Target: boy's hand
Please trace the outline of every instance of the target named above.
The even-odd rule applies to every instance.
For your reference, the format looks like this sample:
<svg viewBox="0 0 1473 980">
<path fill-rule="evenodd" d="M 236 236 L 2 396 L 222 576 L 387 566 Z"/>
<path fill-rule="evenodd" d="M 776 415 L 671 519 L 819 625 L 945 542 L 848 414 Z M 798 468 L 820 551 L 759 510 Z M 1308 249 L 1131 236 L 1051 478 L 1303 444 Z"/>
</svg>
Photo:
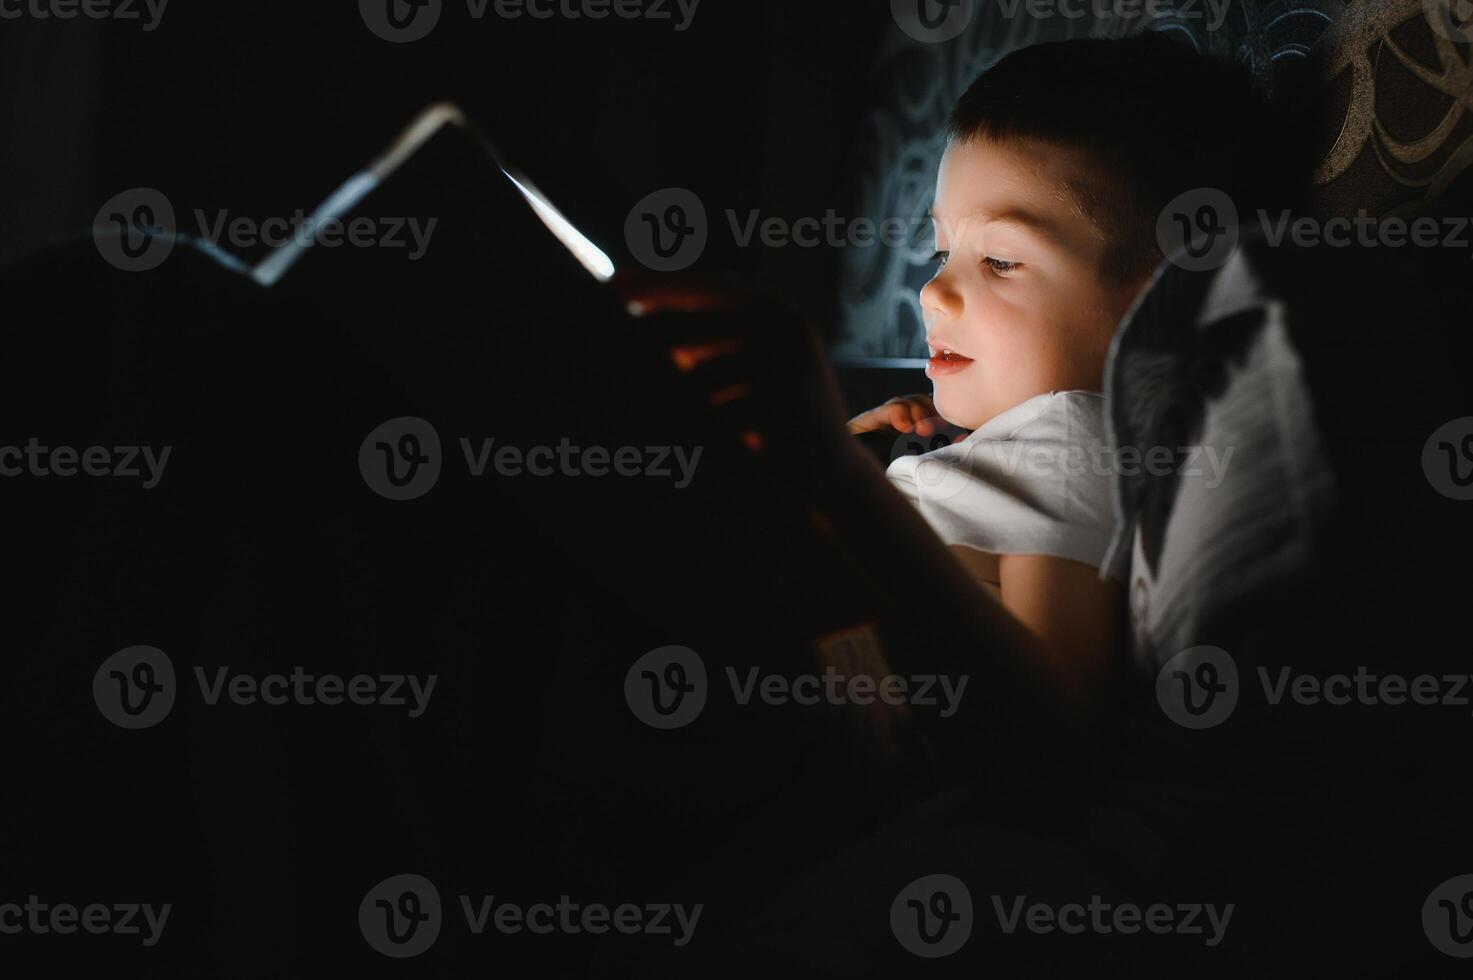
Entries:
<svg viewBox="0 0 1473 980">
<path fill-rule="evenodd" d="M 894 397 L 882 405 L 862 413 L 848 422 L 848 431 L 853 435 L 889 428 L 903 433 L 914 433 L 923 437 L 930 437 L 945 428 L 946 422 L 938 416 L 931 397 L 923 394 Z"/>
</svg>

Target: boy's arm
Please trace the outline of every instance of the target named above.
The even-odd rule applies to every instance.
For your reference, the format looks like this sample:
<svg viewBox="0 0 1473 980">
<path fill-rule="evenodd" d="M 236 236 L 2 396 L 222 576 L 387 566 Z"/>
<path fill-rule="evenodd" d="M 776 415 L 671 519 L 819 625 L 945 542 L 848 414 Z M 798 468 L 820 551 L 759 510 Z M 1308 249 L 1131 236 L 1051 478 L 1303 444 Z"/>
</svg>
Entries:
<svg viewBox="0 0 1473 980">
<path fill-rule="evenodd" d="M 1102 580 L 1095 568 L 1074 560 L 1045 555 L 987 555 L 967 546 L 951 545 L 951 550 L 971 575 L 1025 627 L 1036 642 L 1039 655 L 1060 686 L 1085 706 L 1107 693 L 1117 661 L 1122 596 L 1120 584 L 1111 579 Z"/>
<path fill-rule="evenodd" d="M 834 629 L 863 622 L 878 630 L 887 674 L 969 681 L 959 703 L 946 710 L 936 699 L 908 704 L 907 713 L 930 745 L 961 775 L 1003 796 L 1011 807 L 1042 807 L 1086 792 L 1103 741 L 1099 737 L 1108 701 L 1082 703 L 1050 666 L 1039 637 L 965 570 L 913 506 L 891 485 L 878 461 L 845 430 L 837 384 L 813 334 L 779 309 L 759 300 L 754 306 L 722 290 L 683 283 L 646 286 L 632 280 L 623 287 L 630 311 L 643 318 L 662 313 L 713 315 L 644 319 L 641 334 L 656 335 L 689 383 L 710 385 L 712 404 L 735 384 L 748 397 L 727 406 L 722 427 L 743 432 L 743 441 L 778 474 L 824 537 L 838 580 L 815 591 L 813 616 Z"/>
<path fill-rule="evenodd" d="M 996 791 L 1040 804 L 1085 792 L 1111 707 L 1109 682 L 1095 683 L 1095 671 L 1113 664 L 1119 596 L 1112 584 L 1094 582 L 1095 570 L 1063 560 L 1031 557 L 1009 559 L 1003 593 L 1011 583 L 1018 606 L 1011 608 L 970 574 L 910 503 L 897 493 L 873 458 L 853 442 L 831 445 L 830 464 L 816 487 L 837 548 L 853 574 L 880 586 L 870 599 L 876 620 L 906 625 L 885 638 L 890 671 L 902 675 L 968 676 L 970 682 L 958 711 L 948 717 L 912 705 L 912 714 L 942 754 Z M 1045 590 L 1063 590 L 1052 600 Z"/>
</svg>

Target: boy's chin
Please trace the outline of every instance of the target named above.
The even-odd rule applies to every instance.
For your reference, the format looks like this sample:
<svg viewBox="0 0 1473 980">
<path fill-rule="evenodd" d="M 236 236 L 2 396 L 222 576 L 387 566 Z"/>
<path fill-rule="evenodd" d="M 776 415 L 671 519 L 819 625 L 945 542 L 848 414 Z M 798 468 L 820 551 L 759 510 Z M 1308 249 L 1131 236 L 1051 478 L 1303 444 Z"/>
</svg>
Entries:
<svg viewBox="0 0 1473 980">
<path fill-rule="evenodd" d="M 976 421 L 977 412 L 973 410 L 968 410 L 968 406 L 955 404 L 955 399 L 951 399 L 942 393 L 938 384 L 933 389 L 933 403 L 936 409 L 936 414 L 944 421 L 953 426 L 968 430 L 974 430 L 980 426 L 980 422 Z"/>
</svg>

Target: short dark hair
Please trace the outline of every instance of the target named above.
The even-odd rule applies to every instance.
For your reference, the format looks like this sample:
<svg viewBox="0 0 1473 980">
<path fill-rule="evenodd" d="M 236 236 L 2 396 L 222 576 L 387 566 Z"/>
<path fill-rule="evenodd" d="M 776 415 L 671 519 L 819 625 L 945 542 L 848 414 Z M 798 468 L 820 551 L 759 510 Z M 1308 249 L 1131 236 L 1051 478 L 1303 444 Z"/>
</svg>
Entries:
<svg viewBox="0 0 1473 980">
<path fill-rule="evenodd" d="M 1008 54 L 974 81 L 954 107 L 947 126 L 948 142 L 1042 140 L 1080 151 L 1092 169 L 1071 189 L 1081 208 L 1107 237 L 1104 275 L 1122 281 L 1152 270 L 1162 257 L 1156 238 L 1156 221 L 1167 204 L 1181 193 L 1200 187 L 1220 188 L 1245 215 L 1258 208 L 1293 204 L 1308 170 L 1298 142 L 1291 138 L 1285 111 L 1270 101 L 1245 68 L 1225 59 L 1204 55 L 1186 43 L 1149 30 L 1125 39 L 1083 39 L 1034 45 Z"/>
</svg>

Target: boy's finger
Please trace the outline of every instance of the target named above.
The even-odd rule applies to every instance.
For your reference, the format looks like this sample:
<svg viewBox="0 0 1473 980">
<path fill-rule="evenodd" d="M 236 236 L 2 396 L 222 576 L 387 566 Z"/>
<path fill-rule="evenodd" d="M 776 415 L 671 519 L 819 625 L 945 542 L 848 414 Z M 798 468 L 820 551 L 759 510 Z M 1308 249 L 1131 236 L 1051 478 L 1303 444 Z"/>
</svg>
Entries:
<svg viewBox="0 0 1473 980">
<path fill-rule="evenodd" d="M 934 409 L 929 405 L 921 401 L 911 400 L 908 405 L 912 420 L 915 424 L 917 433 L 925 436 L 929 436 L 940 430 L 944 422 L 935 416 Z"/>
<path fill-rule="evenodd" d="M 847 425 L 851 434 L 860 434 L 886 428 L 894 428 L 904 432 L 910 431 L 911 423 L 902 405 L 897 404 L 887 404 L 863 413 L 851 420 Z"/>
<path fill-rule="evenodd" d="M 870 418 L 874 429 L 887 428 L 896 429 L 900 431 L 909 431 L 911 425 L 908 413 L 902 403 L 897 400 L 893 399 L 867 413 L 866 416 Z"/>
</svg>

